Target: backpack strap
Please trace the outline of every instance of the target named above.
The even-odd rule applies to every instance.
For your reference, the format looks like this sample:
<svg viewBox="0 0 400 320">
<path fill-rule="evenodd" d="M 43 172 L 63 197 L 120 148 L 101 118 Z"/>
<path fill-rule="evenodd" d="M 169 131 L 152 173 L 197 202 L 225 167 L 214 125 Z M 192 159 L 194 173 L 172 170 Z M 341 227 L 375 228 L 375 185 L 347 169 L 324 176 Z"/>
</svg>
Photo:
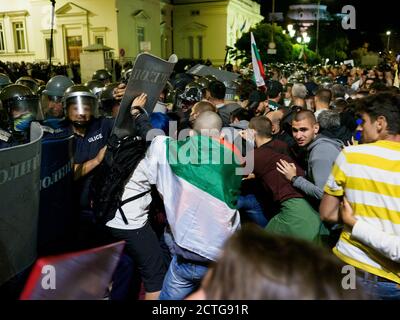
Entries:
<svg viewBox="0 0 400 320">
<path fill-rule="evenodd" d="M 131 197 L 124 200 L 125 201 L 120 202 L 118 209 L 125 224 L 127 225 L 129 224 L 127 219 L 125 215 L 123 209 L 122 211 L 122 206 L 128 203 L 138 199 L 142 197 L 151 191 L 151 189 L 146 191 Z"/>
</svg>

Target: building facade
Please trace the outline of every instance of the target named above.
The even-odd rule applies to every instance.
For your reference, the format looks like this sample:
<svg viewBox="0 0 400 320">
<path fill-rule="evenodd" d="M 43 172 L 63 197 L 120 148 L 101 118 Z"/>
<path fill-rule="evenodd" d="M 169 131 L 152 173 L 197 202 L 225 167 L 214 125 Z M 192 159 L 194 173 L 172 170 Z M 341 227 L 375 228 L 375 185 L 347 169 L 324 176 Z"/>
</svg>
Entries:
<svg viewBox="0 0 400 320">
<path fill-rule="evenodd" d="M 53 25 L 53 39 L 52 62 L 64 64 L 79 61 L 82 50 L 89 45 L 100 44 L 113 48 L 108 55 L 113 58 L 123 60 L 133 59 L 139 53 L 145 51 L 166 58 L 172 53 L 176 53 L 179 58 L 209 59 L 216 65 L 223 63 L 226 46 L 233 46 L 236 40 L 253 25 L 262 20 L 259 4 L 251 0 L 133 0 L 57 0 L 55 4 L 54 22 L 52 24 L 52 6 L 50 0 L 15 0 L 0 2 L 0 61 L 20 61 L 31 62 L 48 61 L 50 53 L 51 26 Z"/>
</svg>

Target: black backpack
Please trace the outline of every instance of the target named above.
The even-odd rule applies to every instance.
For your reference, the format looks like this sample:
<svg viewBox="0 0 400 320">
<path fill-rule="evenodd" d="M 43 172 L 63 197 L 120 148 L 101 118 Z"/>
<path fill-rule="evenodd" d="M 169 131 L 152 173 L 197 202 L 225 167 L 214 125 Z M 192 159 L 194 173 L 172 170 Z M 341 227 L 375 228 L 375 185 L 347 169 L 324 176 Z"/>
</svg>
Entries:
<svg viewBox="0 0 400 320">
<path fill-rule="evenodd" d="M 114 218 L 117 210 L 119 210 L 125 223 L 128 224 L 128 222 L 121 207 L 126 203 L 137 199 L 147 194 L 150 190 L 137 195 L 123 201 L 121 200 L 125 186 L 133 172 L 136 168 L 138 164 L 144 157 L 146 150 L 146 142 L 139 136 L 126 136 L 120 139 L 114 134 L 110 136 L 107 145 L 107 149 L 103 160 L 97 169 L 90 186 L 90 197 L 95 218 L 98 223 L 105 224 Z"/>
</svg>

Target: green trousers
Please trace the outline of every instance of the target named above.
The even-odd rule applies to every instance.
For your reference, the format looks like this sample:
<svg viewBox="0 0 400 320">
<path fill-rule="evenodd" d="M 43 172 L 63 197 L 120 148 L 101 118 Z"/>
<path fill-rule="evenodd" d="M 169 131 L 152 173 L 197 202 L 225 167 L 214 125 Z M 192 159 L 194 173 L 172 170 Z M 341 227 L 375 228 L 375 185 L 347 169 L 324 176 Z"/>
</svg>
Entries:
<svg viewBox="0 0 400 320">
<path fill-rule="evenodd" d="M 265 229 L 268 232 L 284 235 L 311 241 L 317 243 L 321 243 L 321 235 L 325 235 L 328 231 L 321 222 L 319 215 L 305 199 L 301 198 L 292 198 L 281 203 L 281 209 L 279 213 L 270 220 Z"/>
</svg>

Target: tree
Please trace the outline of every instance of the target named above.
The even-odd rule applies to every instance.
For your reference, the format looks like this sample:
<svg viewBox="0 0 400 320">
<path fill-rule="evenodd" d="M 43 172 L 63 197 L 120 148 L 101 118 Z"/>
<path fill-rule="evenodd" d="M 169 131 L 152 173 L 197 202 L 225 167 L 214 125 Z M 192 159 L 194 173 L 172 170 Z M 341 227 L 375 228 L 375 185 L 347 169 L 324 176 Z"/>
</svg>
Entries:
<svg viewBox="0 0 400 320">
<path fill-rule="evenodd" d="M 331 59 L 329 61 L 344 60 L 348 57 L 347 53 L 349 42 L 347 35 L 344 29 L 341 27 L 340 20 L 336 19 L 329 24 L 323 25 L 320 28 L 319 48 L 319 52 L 321 57 Z"/>
<path fill-rule="evenodd" d="M 287 35 L 282 33 L 282 27 L 265 23 L 260 23 L 249 30 L 249 32 L 243 34 L 241 38 L 237 40 L 234 48 L 229 51 L 231 57 L 236 60 L 241 60 L 242 65 L 247 65 L 251 60 L 251 47 L 250 32 L 253 32 L 259 51 L 262 62 L 267 64 L 273 62 L 287 62 L 291 60 L 292 52 L 292 45 L 290 37 Z M 277 53 L 273 55 L 267 53 L 268 45 L 272 40 L 272 33 L 276 47 Z"/>
</svg>

